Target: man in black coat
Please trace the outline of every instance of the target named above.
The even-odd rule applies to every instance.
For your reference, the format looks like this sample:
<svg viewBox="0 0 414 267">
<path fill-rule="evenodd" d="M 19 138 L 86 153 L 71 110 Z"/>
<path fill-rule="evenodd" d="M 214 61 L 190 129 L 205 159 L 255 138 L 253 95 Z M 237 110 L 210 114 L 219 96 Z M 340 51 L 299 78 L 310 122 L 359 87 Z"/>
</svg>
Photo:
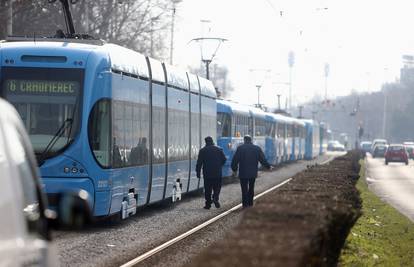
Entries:
<svg viewBox="0 0 414 267">
<path fill-rule="evenodd" d="M 205 194 L 205 209 L 210 209 L 212 202 L 214 202 L 216 208 L 220 208 L 219 198 L 219 194 L 221 189 L 222 177 L 222 167 L 226 160 L 226 158 L 221 148 L 217 146 L 215 146 L 212 137 L 209 136 L 205 138 L 206 145 L 199 152 L 196 167 L 197 178 L 200 178 L 201 169 L 203 169 L 203 173 Z M 213 193 L 213 199 L 212 196 L 212 191 Z"/>
<path fill-rule="evenodd" d="M 244 144 L 240 145 L 237 149 L 232 160 L 231 167 L 234 173 L 239 167 L 239 177 L 241 186 L 242 194 L 242 202 L 243 208 L 245 208 L 253 205 L 254 189 L 255 180 L 257 176 L 258 172 L 258 164 L 259 162 L 268 169 L 272 169 L 270 165 L 266 160 L 263 152 L 260 147 L 252 143 L 252 138 L 247 134 L 244 138 Z"/>
</svg>

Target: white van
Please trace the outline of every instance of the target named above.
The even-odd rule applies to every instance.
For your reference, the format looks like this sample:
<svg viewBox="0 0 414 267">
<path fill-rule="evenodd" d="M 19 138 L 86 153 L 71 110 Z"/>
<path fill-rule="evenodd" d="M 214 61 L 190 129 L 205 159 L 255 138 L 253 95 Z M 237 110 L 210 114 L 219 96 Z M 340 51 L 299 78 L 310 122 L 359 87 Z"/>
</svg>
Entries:
<svg viewBox="0 0 414 267">
<path fill-rule="evenodd" d="M 37 166 L 31 145 L 17 111 L 6 101 L 0 99 L 0 215 L 0 266 L 58 266 L 57 257 L 53 247 L 50 242 L 50 223 L 57 225 L 71 226 L 72 218 L 65 223 L 65 218 L 58 218 L 57 213 L 47 209 L 46 202 L 39 183 Z M 76 203 L 78 209 L 80 204 L 83 210 L 87 207 L 86 199 L 83 205 L 78 196 L 62 196 L 67 200 L 73 200 L 69 203 Z M 65 207 L 66 213 L 73 217 L 73 207 L 70 205 Z M 59 207 L 58 211 L 63 209 L 64 207 Z"/>
</svg>

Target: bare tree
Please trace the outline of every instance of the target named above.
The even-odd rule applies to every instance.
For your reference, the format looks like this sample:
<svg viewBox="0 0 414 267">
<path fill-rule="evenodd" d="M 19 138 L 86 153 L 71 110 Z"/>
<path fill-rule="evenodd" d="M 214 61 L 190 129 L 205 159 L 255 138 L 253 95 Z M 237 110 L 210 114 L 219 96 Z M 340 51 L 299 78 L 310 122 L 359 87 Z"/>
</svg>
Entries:
<svg viewBox="0 0 414 267">
<path fill-rule="evenodd" d="M 98 38 L 136 50 L 140 52 L 150 54 L 152 49 L 152 55 L 156 58 L 163 58 L 167 51 L 167 43 L 166 41 L 171 20 L 171 16 L 172 0 L 166 0 L 80 0 L 71 6 L 74 24 L 78 33 L 87 33 Z M 24 0 L 13 0 L 13 35 L 40 36 L 53 36 L 57 29 L 65 29 L 65 23 L 61 8 L 61 3 L 57 1 L 52 4 L 45 0 L 30 1 Z M 0 21 L 1 25 L 6 25 L 5 19 L 6 1 L 0 1 Z M 0 28 L 0 35 L 2 40 L 6 35 L 6 29 Z"/>
</svg>

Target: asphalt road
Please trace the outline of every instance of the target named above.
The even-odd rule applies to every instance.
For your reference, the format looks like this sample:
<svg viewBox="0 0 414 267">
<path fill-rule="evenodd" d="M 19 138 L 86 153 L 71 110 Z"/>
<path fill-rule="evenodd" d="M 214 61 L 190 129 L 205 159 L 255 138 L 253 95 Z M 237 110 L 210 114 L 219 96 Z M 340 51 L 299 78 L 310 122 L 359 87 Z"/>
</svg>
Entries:
<svg viewBox="0 0 414 267">
<path fill-rule="evenodd" d="M 390 163 L 386 166 L 384 158 L 372 158 L 370 154 L 368 154 L 366 164 L 366 180 L 370 190 L 410 219 L 410 220 L 414 222 L 414 163 L 411 159 L 408 166 L 403 163 Z"/>
</svg>

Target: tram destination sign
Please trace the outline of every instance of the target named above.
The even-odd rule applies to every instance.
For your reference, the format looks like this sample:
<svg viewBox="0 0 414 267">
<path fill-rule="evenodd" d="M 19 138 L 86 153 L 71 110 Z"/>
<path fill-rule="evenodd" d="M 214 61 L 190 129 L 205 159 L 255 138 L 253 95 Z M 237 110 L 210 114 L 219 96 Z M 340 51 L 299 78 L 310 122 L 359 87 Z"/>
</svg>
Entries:
<svg viewBox="0 0 414 267">
<path fill-rule="evenodd" d="M 28 95 L 45 95 L 68 96 L 77 96 L 79 89 L 79 83 L 75 81 L 66 81 L 44 80 L 5 80 L 5 86 L 7 94 Z"/>
</svg>

